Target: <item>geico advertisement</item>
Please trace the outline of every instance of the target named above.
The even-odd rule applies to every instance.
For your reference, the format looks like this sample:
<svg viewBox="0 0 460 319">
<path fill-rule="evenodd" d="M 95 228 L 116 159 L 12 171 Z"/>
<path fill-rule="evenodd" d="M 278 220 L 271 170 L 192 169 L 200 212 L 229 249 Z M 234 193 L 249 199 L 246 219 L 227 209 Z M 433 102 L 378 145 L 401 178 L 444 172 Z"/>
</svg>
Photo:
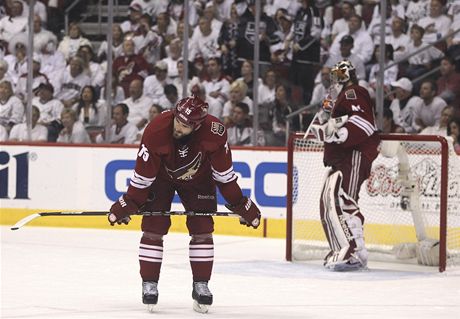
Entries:
<svg viewBox="0 0 460 319">
<path fill-rule="evenodd" d="M 112 202 L 125 192 L 134 167 L 138 148 L 98 147 L 15 145 L 2 145 L 0 152 L 0 208 L 17 208 L 59 210 L 108 210 Z M 266 217 L 275 218 L 285 218 L 287 179 L 287 151 L 247 150 L 232 150 L 234 170 L 239 176 L 238 183 L 246 196 L 250 196 L 263 210 Z M 176 194 L 172 209 L 183 209 Z M 219 210 L 225 210 L 223 197 L 218 193 Z"/>
</svg>

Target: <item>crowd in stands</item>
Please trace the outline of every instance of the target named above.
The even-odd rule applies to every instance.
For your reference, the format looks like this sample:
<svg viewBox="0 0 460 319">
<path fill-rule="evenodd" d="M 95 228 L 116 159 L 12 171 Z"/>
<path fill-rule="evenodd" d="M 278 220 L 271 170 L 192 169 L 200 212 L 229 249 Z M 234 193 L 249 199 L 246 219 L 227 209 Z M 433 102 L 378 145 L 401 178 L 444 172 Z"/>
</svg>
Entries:
<svg viewBox="0 0 460 319">
<path fill-rule="evenodd" d="M 96 46 L 83 34 L 78 19 L 69 23 L 66 35 L 56 29 L 56 16 L 62 15 L 64 1 L 42 0 L 36 2 L 33 30 L 28 30 L 29 5 L 23 0 L 0 0 L 0 140 L 26 141 L 25 104 L 32 98 L 32 141 L 79 143 L 138 143 L 147 123 L 164 110 L 171 109 L 183 95 L 195 92 L 209 103 L 209 113 L 221 119 L 227 127 L 230 145 L 252 145 L 253 110 L 258 109 L 257 145 L 284 146 L 288 133 L 306 129 L 315 112 L 314 108 L 287 119 L 287 115 L 306 105 L 320 105 L 330 90 L 329 70 L 337 62 L 347 58 L 355 67 L 360 82 L 375 99 L 379 69 L 381 2 L 374 0 L 263 0 L 258 35 L 255 31 L 255 0 L 189 0 L 188 75 L 187 92 L 183 92 L 184 58 L 183 54 L 184 6 L 181 0 L 132 0 L 129 5 L 129 13 L 124 22 L 112 26 L 113 65 L 107 65 L 108 42 L 104 41 Z M 385 21 L 384 120 L 383 132 L 450 135 L 458 148 L 460 119 L 460 31 L 460 0 L 387 0 Z M 27 50 L 33 50 L 33 97 L 27 95 Z M 253 78 L 254 39 L 258 36 L 260 41 L 260 78 Z M 106 102 L 105 87 L 108 67 L 113 69 L 111 106 Z M 28 31 L 34 32 L 34 48 L 28 48 Z M 253 105 L 254 82 L 258 91 L 257 108 Z M 103 132 L 107 121 L 111 121 L 111 134 Z"/>
</svg>

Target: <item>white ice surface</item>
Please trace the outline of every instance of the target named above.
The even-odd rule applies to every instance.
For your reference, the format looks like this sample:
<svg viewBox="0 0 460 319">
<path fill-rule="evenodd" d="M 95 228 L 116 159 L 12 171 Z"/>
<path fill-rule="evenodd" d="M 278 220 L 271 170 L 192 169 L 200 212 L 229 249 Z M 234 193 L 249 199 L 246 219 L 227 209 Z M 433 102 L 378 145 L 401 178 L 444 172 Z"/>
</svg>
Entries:
<svg viewBox="0 0 460 319">
<path fill-rule="evenodd" d="M 188 258 L 188 235 L 171 233 L 165 237 L 165 252 L 159 288 L 160 295 L 156 313 L 148 313 L 141 301 L 141 282 L 138 273 L 137 251 L 140 232 L 131 231 L 26 227 L 13 232 L 6 227 L 1 227 L 1 318 L 194 318 L 291 318 L 460 318 L 460 269 L 450 269 L 441 275 L 435 269 L 417 266 L 370 263 L 370 271 L 349 273 L 335 273 L 325 270 L 318 262 L 295 264 L 284 261 L 284 240 L 245 237 L 215 236 L 215 263 L 210 288 L 214 295 L 214 302 L 208 314 L 195 313 L 192 309 L 191 288 L 191 273 Z"/>
</svg>

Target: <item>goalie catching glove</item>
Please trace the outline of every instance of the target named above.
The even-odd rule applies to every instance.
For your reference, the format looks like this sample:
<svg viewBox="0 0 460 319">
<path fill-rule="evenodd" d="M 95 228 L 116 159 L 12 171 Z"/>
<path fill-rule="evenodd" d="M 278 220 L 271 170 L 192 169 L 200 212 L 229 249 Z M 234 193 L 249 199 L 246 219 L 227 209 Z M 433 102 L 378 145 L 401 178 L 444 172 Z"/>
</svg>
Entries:
<svg viewBox="0 0 460 319">
<path fill-rule="evenodd" d="M 131 221 L 130 215 L 137 213 L 139 208 L 134 201 L 130 199 L 128 195 L 124 194 L 113 204 L 108 215 L 108 220 L 112 227 L 116 223 L 119 225 L 123 224 L 127 224 Z"/>
<path fill-rule="evenodd" d="M 330 118 L 326 123 L 320 124 L 315 123 L 310 127 L 313 133 L 319 141 L 327 143 L 336 143 L 340 144 L 346 141 L 348 137 L 348 129 L 343 126 L 349 118 L 346 114 L 345 116 L 334 118 Z"/>
<path fill-rule="evenodd" d="M 244 196 L 237 205 L 231 206 L 233 205 L 227 204 L 225 205 L 228 209 L 237 214 L 241 216 L 240 219 L 240 224 L 245 225 L 248 227 L 252 227 L 255 229 L 260 225 L 261 213 L 257 206 L 252 202 L 250 198 Z"/>
</svg>

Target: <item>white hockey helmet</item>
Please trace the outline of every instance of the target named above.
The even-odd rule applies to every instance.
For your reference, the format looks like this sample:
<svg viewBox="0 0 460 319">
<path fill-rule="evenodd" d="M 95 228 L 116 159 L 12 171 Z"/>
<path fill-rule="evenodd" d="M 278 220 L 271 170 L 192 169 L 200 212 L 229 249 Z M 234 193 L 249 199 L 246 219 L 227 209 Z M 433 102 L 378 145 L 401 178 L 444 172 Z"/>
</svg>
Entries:
<svg viewBox="0 0 460 319">
<path fill-rule="evenodd" d="M 335 64 L 333 68 L 331 69 L 330 74 L 331 81 L 334 83 L 345 83 L 349 81 L 351 77 L 351 72 L 355 72 L 355 68 L 351 62 L 347 60 L 343 60 Z"/>
</svg>

